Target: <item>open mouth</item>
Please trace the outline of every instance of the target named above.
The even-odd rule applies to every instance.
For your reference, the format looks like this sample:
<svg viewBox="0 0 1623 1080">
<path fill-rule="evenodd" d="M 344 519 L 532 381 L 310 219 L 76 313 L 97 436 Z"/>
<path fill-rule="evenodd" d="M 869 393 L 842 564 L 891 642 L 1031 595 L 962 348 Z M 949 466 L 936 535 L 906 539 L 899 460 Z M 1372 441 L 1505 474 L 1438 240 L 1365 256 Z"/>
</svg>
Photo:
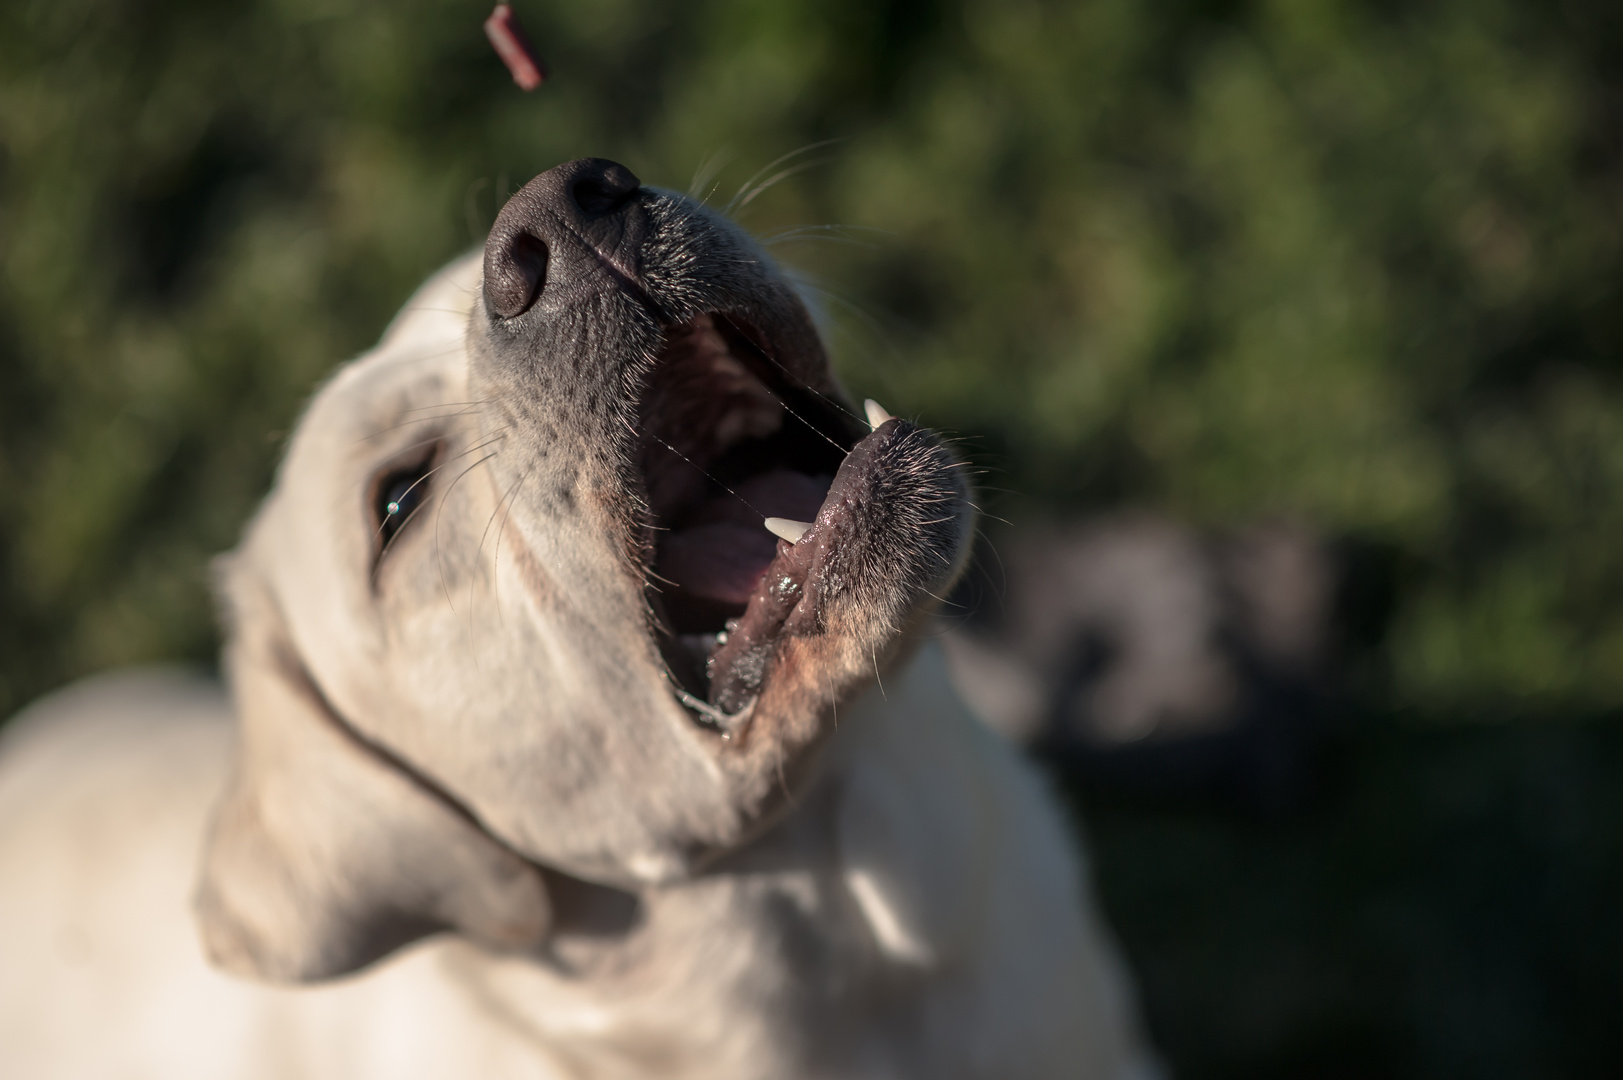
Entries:
<svg viewBox="0 0 1623 1080">
<path fill-rule="evenodd" d="M 615 551 L 613 596 L 622 588 L 639 589 L 665 687 L 695 721 L 735 740 L 730 760 L 744 769 L 828 733 L 834 709 L 905 651 L 967 556 L 974 518 L 966 472 L 944 436 L 871 408 L 866 423 L 837 390 L 810 317 L 793 287 L 734 224 L 678 195 L 645 188 L 622 165 L 584 158 L 541 174 L 505 204 L 485 243 L 481 318 L 470 322 L 468 379 L 493 415 L 487 425 L 523 433 L 489 468 L 518 493 L 531 474 L 552 479 L 554 495 L 525 505 L 519 528 L 545 534 L 553 522 L 595 525 L 603 531 L 557 561 L 602 574 L 601 547 Z M 591 656 L 606 669 L 641 669 L 619 638 Z M 585 598 L 595 587 L 591 579 L 559 584 Z M 567 498 L 578 490 L 593 497 L 586 506 Z"/>
<path fill-rule="evenodd" d="M 740 665 L 761 669 L 784 620 L 765 610 L 775 606 L 762 584 L 771 570 L 779 593 L 801 594 L 813 560 L 766 527 L 771 518 L 781 534 L 796 536 L 796 523 L 816 522 L 844 461 L 865 430 L 842 404 L 789 378 L 760 333 L 734 315 L 712 311 L 666 329 L 664 344 L 639 400 L 640 460 L 653 529 L 651 598 L 665 659 L 683 699 L 701 720 L 728 729 L 728 719 L 747 707 L 764 671 L 741 680 Z M 749 641 L 733 641 L 743 625 Z"/>
</svg>

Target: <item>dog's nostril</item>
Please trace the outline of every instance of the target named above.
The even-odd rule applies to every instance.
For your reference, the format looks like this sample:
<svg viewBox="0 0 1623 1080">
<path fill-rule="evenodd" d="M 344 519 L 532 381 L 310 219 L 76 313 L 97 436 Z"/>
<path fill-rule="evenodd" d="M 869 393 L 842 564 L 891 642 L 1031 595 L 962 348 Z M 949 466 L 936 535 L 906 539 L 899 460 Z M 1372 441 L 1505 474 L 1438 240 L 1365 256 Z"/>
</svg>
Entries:
<svg viewBox="0 0 1623 1080">
<path fill-rule="evenodd" d="M 594 167 L 576 178 L 570 188 L 570 195 L 583 214 L 589 219 L 612 213 L 621 208 L 640 187 L 640 180 L 628 169 L 616 162 L 593 162 Z"/>
<path fill-rule="evenodd" d="M 497 250 L 487 253 L 485 283 L 487 305 L 493 313 L 502 318 L 512 318 L 526 311 L 534 302 L 545 280 L 548 257 L 547 247 L 543 241 L 528 232 L 519 232 Z"/>
<path fill-rule="evenodd" d="M 576 286 L 579 275 L 592 273 L 580 259 L 583 247 L 598 253 L 598 259 L 609 257 L 623 245 L 641 246 L 641 223 L 630 204 L 640 188 L 640 180 L 623 165 L 604 159 L 583 159 L 563 164 L 533 179 L 501 209 L 487 239 L 484 254 L 484 293 L 486 310 L 493 319 L 511 320 L 532 309 L 544 289 L 561 290 L 559 298 Z"/>
</svg>

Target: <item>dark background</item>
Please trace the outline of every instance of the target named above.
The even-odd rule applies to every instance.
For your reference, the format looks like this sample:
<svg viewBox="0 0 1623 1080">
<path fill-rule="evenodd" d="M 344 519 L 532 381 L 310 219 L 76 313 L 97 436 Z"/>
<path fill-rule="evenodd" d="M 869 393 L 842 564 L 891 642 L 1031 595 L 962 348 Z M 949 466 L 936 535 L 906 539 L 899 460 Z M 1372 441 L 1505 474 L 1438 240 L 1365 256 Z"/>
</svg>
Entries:
<svg viewBox="0 0 1623 1080">
<path fill-rule="evenodd" d="M 1619 1073 L 1623 787 L 1623 6 L 1601 0 L 1508 3 L 1501 0 L 1025 3 L 1002 0 L 520 3 L 518 10 L 554 74 L 537 94 L 518 93 L 482 37 L 480 3 L 253 0 L 244 3 L 18 0 L 0 14 L 0 717 L 69 678 L 108 666 L 177 658 L 211 664 L 216 643 L 205 563 L 234 542 L 311 387 L 338 362 L 365 349 L 423 276 L 481 239 L 503 195 L 555 162 L 591 154 L 623 160 L 647 182 L 697 192 L 733 209 L 821 298 L 837 363 L 854 392 L 963 435 L 1002 518 L 1147 508 L 1208 529 L 1285 516 L 1330 537 L 1342 561 L 1339 721 L 1310 794 L 1264 811 L 1217 795 L 1127 796 L 1073 784 L 1104 900 L 1140 975 L 1152 1030 L 1180 1076 L 1605 1076 Z"/>
</svg>

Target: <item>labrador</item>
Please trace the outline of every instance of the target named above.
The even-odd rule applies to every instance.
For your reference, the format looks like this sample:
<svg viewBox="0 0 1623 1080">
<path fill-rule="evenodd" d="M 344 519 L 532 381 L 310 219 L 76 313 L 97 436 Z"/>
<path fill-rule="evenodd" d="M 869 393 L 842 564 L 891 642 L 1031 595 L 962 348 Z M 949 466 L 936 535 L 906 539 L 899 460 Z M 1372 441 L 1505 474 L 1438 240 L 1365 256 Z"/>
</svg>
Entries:
<svg viewBox="0 0 1623 1080">
<path fill-rule="evenodd" d="M 1154 1070 L 1137 1031 L 1129 984 L 1090 901 L 1075 844 L 1038 777 L 952 697 L 928 616 L 967 558 L 974 516 L 960 466 L 937 435 L 871 405 L 860 415 L 837 386 L 805 306 L 760 249 L 723 217 L 595 158 L 561 165 L 530 182 L 501 210 L 482 253 L 442 270 L 408 303 L 375 350 L 336 373 L 307 407 L 271 493 L 219 570 L 230 699 L 173 672 L 101 677 L 37 706 L 8 732 L 0 774 L 0 1073 L 7 1076 L 370 1077 L 1131 1077 Z"/>
</svg>

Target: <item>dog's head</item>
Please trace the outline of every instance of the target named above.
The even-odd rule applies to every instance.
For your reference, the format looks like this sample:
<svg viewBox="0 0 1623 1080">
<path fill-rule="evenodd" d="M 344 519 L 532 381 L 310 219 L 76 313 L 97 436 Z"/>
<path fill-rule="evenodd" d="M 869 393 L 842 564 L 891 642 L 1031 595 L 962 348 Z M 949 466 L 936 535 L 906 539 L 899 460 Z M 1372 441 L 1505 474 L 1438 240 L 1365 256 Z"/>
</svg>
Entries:
<svg viewBox="0 0 1623 1080">
<path fill-rule="evenodd" d="M 839 391 L 805 307 L 760 250 L 729 222 L 683 198 L 643 187 L 622 165 L 585 159 L 536 177 L 498 215 L 482 257 L 424 288 L 374 353 L 342 371 L 316 396 L 293 439 L 275 488 L 222 572 L 229 638 L 227 659 L 243 733 L 236 774 L 214 821 L 197 904 L 206 942 L 218 963 L 272 979 L 313 979 L 348 971 L 439 927 L 508 947 L 539 941 L 550 921 L 541 866 L 627 888 L 677 879 L 758 833 L 805 774 L 839 704 L 869 682 L 966 555 L 972 515 L 956 463 L 929 432 L 877 412 L 871 431 Z M 793 544 L 766 531 L 764 517 L 811 523 Z"/>
</svg>

